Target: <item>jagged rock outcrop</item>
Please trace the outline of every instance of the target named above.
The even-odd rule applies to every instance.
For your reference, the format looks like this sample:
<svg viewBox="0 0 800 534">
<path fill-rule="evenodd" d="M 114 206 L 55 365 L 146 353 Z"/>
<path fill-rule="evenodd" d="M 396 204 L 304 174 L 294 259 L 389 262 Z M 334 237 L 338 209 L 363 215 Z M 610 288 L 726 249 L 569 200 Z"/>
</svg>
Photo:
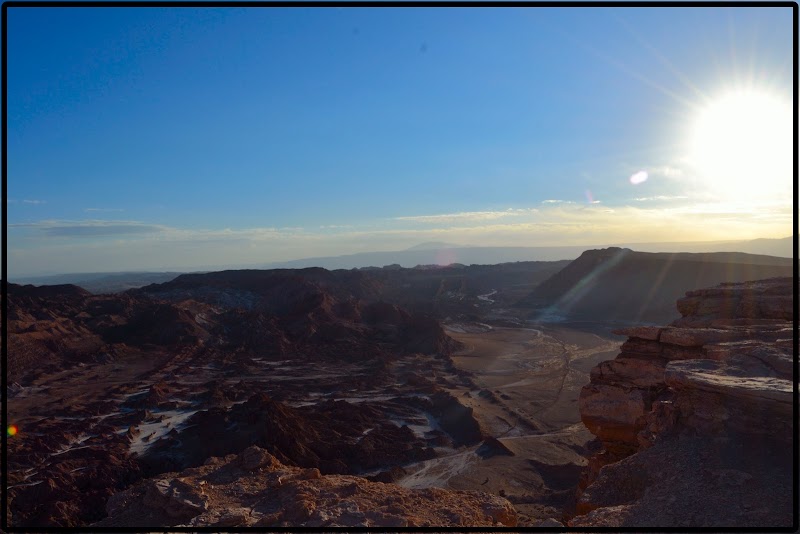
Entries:
<svg viewBox="0 0 800 534">
<path fill-rule="evenodd" d="M 239 453 L 251 444 L 256 444 L 269 451 L 285 463 L 318 468 L 325 474 L 346 474 L 434 458 L 435 453 L 422 438 L 417 437 L 407 426 L 399 427 L 384 420 L 381 412 L 367 405 L 332 400 L 317 405 L 295 408 L 274 400 L 264 393 L 252 395 L 246 402 L 234 405 L 230 409 L 216 408 L 200 411 L 188 419 L 186 429 L 169 436 L 154 444 L 140 460 L 147 474 L 178 470 L 199 465 L 208 457 Z"/>
<path fill-rule="evenodd" d="M 482 492 L 435 489 L 412 490 L 359 477 L 340 475 L 322 475 L 318 469 L 286 466 L 265 450 L 252 445 L 238 455 L 210 458 L 203 466 L 176 473 L 165 473 L 156 478 L 143 481 L 109 499 L 107 505 L 108 517 L 92 526 L 98 527 L 165 526 L 212 527 L 314 527 L 507 526 L 517 526 L 517 513 L 506 499 Z"/>
<path fill-rule="evenodd" d="M 142 478 L 201 465 L 208 457 L 237 453 L 254 444 L 267 448 L 281 460 L 333 474 L 383 473 L 395 479 L 401 465 L 436 457 L 434 447 L 481 440 L 473 417 L 462 406 L 428 399 L 439 391 L 438 379 L 422 392 L 404 384 L 403 377 L 410 372 L 454 372 L 447 352 L 456 346 L 435 319 L 395 306 L 392 314 L 362 320 L 362 312 L 374 298 L 374 281 L 364 274 L 313 269 L 298 271 L 237 271 L 182 276 L 170 283 L 114 295 L 93 295 L 75 286 L 37 287 L 8 284 L 8 343 L 9 421 L 19 425 L 20 432 L 9 444 L 9 512 L 16 527 L 78 527 L 102 519 L 105 498 Z M 444 430 L 428 425 L 428 416 L 444 420 Z M 388 387 L 396 397 L 377 395 Z M 451 420 L 458 431 L 447 435 Z"/>
<path fill-rule="evenodd" d="M 709 495 L 731 495 L 722 485 L 719 473 L 736 472 L 734 478 L 753 482 L 738 486 L 737 498 L 744 503 L 756 503 L 765 496 L 759 487 L 772 497 L 776 487 L 790 487 L 791 460 L 792 414 L 793 287 L 791 277 L 722 285 L 715 288 L 691 291 L 677 305 L 683 317 L 664 327 L 634 327 L 616 331 L 629 336 L 616 359 L 601 363 L 591 371 L 591 382 L 581 390 L 579 406 L 584 424 L 601 440 L 604 450 L 590 458 L 588 469 L 581 483 L 582 494 L 578 503 L 578 513 L 593 513 L 573 520 L 573 526 L 671 526 L 657 523 L 679 517 L 662 513 L 683 497 L 668 498 L 669 507 L 656 504 L 653 494 L 669 494 L 668 486 L 678 494 L 688 495 L 673 478 L 695 479 L 690 493 L 706 504 L 717 502 Z M 731 526 L 751 524 L 754 516 L 732 520 L 728 515 L 713 515 L 732 503 L 731 499 L 706 508 L 697 508 L 690 526 Z M 787 497 L 776 494 L 769 502 L 762 518 L 770 525 L 791 524 L 791 491 Z M 759 444 L 747 452 L 740 444 Z M 691 465 L 698 457 L 707 457 L 703 464 Z M 675 457 L 670 463 L 662 460 L 668 453 Z M 698 476 L 697 468 L 711 470 Z M 778 480 L 763 478 L 778 473 Z M 643 512 L 643 506 L 658 507 Z"/>
</svg>

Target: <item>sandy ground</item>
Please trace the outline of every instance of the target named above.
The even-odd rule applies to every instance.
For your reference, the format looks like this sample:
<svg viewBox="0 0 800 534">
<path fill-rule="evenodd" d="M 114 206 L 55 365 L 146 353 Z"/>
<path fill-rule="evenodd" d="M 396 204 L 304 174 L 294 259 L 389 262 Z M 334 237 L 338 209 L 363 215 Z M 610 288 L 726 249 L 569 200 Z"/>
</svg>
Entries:
<svg viewBox="0 0 800 534">
<path fill-rule="evenodd" d="M 486 458 L 482 457 L 477 446 L 457 450 L 448 455 L 407 467 L 410 473 L 399 484 L 410 487 L 438 487 L 486 491 L 505 496 L 514 503 L 524 522 L 531 524 L 548 517 L 560 518 L 565 508 L 570 509 L 581 468 L 586 464 L 584 447 L 593 437 L 581 422 L 577 404 L 580 389 L 588 382 L 590 369 L 598 363 L 616 357 L 621 341 L 602 336 L 602 328 L 594 332 L 557 325 L 535 325 L 529 328 L 511 328 L 460 325 L 448 330 L 448 334 L 465 344 L 465 348 L 453 357 L 456 366 L 473 373 L 477 390 L 450 390 L 466 405 L 472 408 L 485 433 L 498 438 L 514 455 L 497 455 Z"/>
<path fill-rule="evenodd" d="M 460 397 L 465 404 L 474 408 L 484 428 L 497 438 L 516 433 L 503 413 L 517 413 L 540 431 L 552 431 L 562 429 L 581 421 L 576 405 L 580 389 L 587 383 L 589 370 L 598 363 L 615 357 L 621 344 L 593 333 L 555 326 L 539 326 L 535 328 L 494 328 L 490 331 L 481 333 L 448 333 L 467 347 L 453 358 L 456 365 L 475 374 L 476 384 L 493 392 L 500 402 L 496 404 L 471 392 L 469 398 Z"/>
</svg>

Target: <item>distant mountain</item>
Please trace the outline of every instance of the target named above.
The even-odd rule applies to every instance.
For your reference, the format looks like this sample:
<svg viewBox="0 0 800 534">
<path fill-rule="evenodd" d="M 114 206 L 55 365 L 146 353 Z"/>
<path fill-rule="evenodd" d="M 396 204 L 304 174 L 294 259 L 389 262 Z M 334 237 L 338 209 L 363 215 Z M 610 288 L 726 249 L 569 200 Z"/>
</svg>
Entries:
<svg viewBox="0 0 800 534">
<path fill-rule="evenodd" d="M 260 268 L 291 268 L 322 267 L 328 269 L 346 269 L 366 267 L 379 267 L 395 264 L 404 267 L 414 267 L 418 265 L 445 265 L 456 263 L 467 265 L 493 265 L 501 263 L 524 261 L 555 261 L 577 259 L 584 251 L 615 246 L 646 252 L 738 252 L 793 258 L 793 237 L 777 239 L 763 239 L 736 241 L 695 242 L 637 243 L 606 245 L 543 247 L 529 246 L 510 247 L 462 246 L 439 242 L 426 242 L 402 251 L 368 252 L 331 257 L 317 257 L 265 264 Z"/>
<path fill-rule="evenodd" d="M 536 308 L 535 316 L 542 318 L 557 316 L 585 320 L 664 323 L 677 317 L 674 302 L 688 291 L 727 282 L 738 282 L 777 277 L 793 276 L 793 259 L 741 253 L 647 253 L 618 248 L 587 251 L 560 271 L 537 286 L 529 295 L 518 302 L 517 306 Z"/>
<path fill-rule="evenodd" d="M 333 257 L 319 257 L 267 264 L 262 268 L 291 268 L 320 267 L 328 269 L 346 269 L 366 267 L 380 267 L 395 264 L 408 268 L 420 265 L 447 265 L 456 263 L 466 265 L 493 265 L 504 263 L 523 261 L 550 261 L 569 260 L 577 258 L 587 247 L 573 246 L 569 247 L 475 247 L 410 249 L 401 251 L 369 252 Z"/>
<path fill-rule="evenodd" d="M 405 250 L 411 251 L 416 250 L 434 250 L 438 249 L 461 248 L 468 248 L 460 245 L 443 242 L 426 242 L 413 246 Z"/>
<path fill-rule="evenodd" d="M 692 242 L 640 243 L 619 243 L 611 245 L 616 247 L 627 248 L 643 252 L 690 252 L 694 253 L 707 252 L 741 252 L 751 254 L 758 254 L 779 257 L 792 258 L 794 253 L 794 238 L 790 236 L 785 238 L 771 239 L 762 238 L 750 240 L 734 241 Z M 604 247 L 592 247 L 596 248 L 606 248 Z"/>
<path fill-rule="evenodd" d="M 42 286 L 69 284 L 77 285 L 94 294 L 117 293 L 155 283 L 168 282 L 182 273 L 176 272 L 123 272 L 119 273 L 80 273 L 22 278 L 14 278 L 12 282 Z"/>
<path fill-rule="evenodd" d="M 288 261 L 245 265 L 228 265 L 187 267 L 183 272 L 207 272 L 234 269 L 262 269 L 322 267 L 329 270 L 393 266 L 410 268 L 420 265 L 494 265 L 514 262 L 574 260 L 587 250 L 605 248 L 610 245 L 543 247 L 518 246 L 514 247 L 462 246 L 443 242 L 425 242 L 401 251 L 367 252 L 329 257 L 314 257 Z M 174 267 L 168 272 L 79 273 L 30 277 L 11 277 L 10 281 L 15 283 L 40 285 L 71 284 L 78 285 L 94 293 L 113 293 L 171 280 L 183 273 L 174 271 Z M 623 243 L 609 246 L 634 249 L 643 252 L 739 252 L 789 258 L 793 258 L 793 237 L 779 239 L 759 239 L 743 241 L 673 243 Z"/>
</svg>

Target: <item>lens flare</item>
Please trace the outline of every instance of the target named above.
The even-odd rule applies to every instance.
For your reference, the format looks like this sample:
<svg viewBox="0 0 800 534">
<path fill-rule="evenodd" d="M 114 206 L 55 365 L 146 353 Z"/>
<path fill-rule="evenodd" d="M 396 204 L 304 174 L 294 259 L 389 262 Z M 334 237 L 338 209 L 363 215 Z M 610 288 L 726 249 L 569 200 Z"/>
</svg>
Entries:
<svg viewBox="0 0 800 534">
<path fill-rule="evenodd" d="M 7 435 L 9 436 L 13 436 L 17 434 L 18 432 L 18 427 L 15 425 L 9 425 L 7 428 Z"/>
<path fill-rule="evenodd" d="M 455 263 L 457 258 L 455 252 L 451 250 L 445 249 L 441 249 L 436 251 L 434 263 L 437 265 L 444 266 L 449 265 Z"/>
<path fill-rule="evenodd" d="M 629 180 L 631 184 L 636 185 L 640 184 L 644 182 L 648 179 L 648 173 L 644 169 L 630 176 Z"/>
</svg>

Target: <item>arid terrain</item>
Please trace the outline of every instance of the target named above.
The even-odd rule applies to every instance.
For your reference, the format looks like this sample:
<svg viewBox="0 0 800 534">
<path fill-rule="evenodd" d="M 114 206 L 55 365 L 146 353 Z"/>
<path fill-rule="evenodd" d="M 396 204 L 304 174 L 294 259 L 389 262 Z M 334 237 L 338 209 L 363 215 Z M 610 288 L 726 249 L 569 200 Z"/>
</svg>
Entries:
<svg viewBox="0 0 800 534">
<path fill-rule="evenodd" d="M 599 362 L 614 357 L 621 342 L 610 335 L 604 336 L 574 328 L 549 325 L 533 325 L 527 328 L 492 327 L 484 324 L 466 325 L 446 325 L 448 334 L 463 344 L 464 348 L 454 354 L 453 361 L 457 368 L 469 372 L 478 389 L 463 391 L 461 387 L 450 392 L 465 405 L 470 407 L 484 432 L 498 441 L 491 441 L 497 453 L 484 446 L 427 462 L 424 469 L 399 482 L 422 488 L 434 484 L 456 489 L 482 489 L 505 496 L 513 503 L 527 525 L 551 517 L 560 518 L 574 509 L 574 489 L 584 465 L 588 442 L 593 438 L 580 421 L 577 398 L 590 368 Z"/>
<path fill-rule="evenodd" d="M 92 294 L 76 286 L 8 286 L 8 416 L 19 432 L 8 440 L 9 512 L 13 526 L 425 526 L 533 526 L 551 518 L 565 522 L 580 512 L 578 487 L 593 457 L 601 448 L 578 403 L 593 367 L 618 355 L 626 334 L 612 331 L 620 322 L 553 320 L 525 303 L 534 289 L 544 294 L 580 266 L 581 258 L 565 266 L 563 262 L 526 262 L 493 266 L 335 271 L 319 269 L 225 272 L 183 275 L 171 281 L 115 294 Z M 447 502 L 445 514 L 434 505 Z"/>
<path fill-rule="evenodd" d="M 2 450 L 0 456 L 0 532 L 180 532 L 399 531 L 462 532 L 735 530 L 798 531 L 798 273 L 795 189 L 796 2 L 705 3 L 701 10 L 687 2 L 530 4 L 495 2 L 444 10 L 439 3 L 171 3 L 125 2 L 119 5 L 11 1 L 3 4 L 4 259 L 0 285 Z"/>
</svg>

